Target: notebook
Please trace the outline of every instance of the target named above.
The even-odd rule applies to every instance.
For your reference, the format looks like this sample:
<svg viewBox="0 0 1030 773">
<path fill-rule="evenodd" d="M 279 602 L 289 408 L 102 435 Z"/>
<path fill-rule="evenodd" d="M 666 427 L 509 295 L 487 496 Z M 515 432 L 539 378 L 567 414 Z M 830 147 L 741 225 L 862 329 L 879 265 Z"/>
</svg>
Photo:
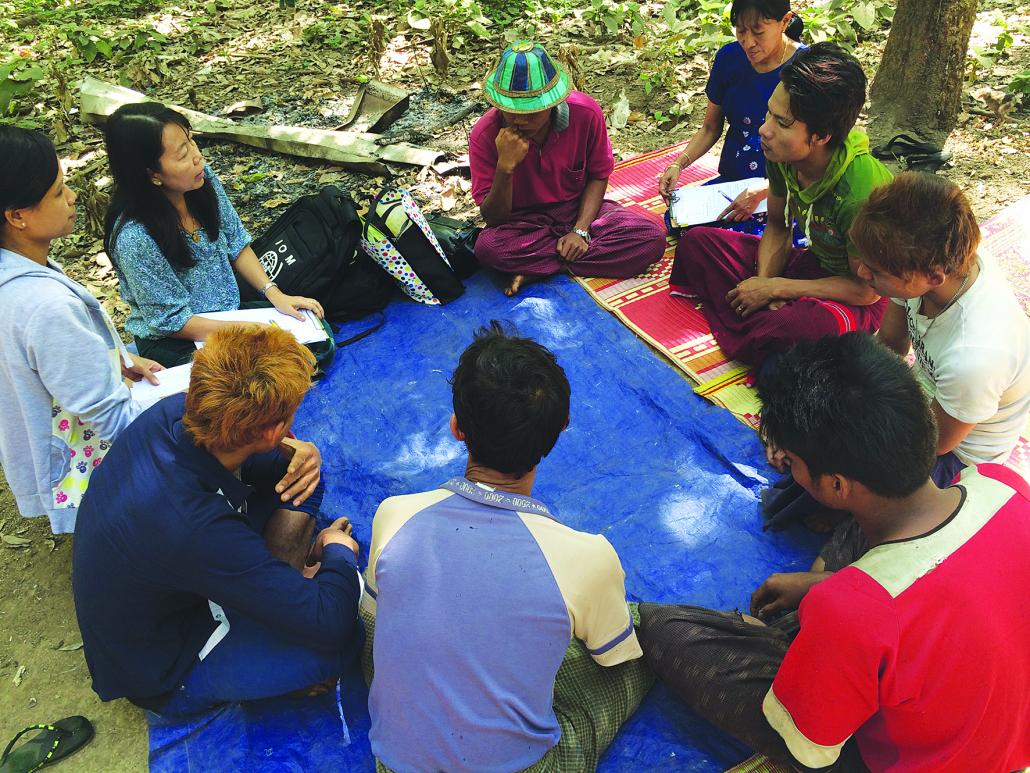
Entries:
<svg viewBox="0 0 1030 773">
<path fill-rule="evenodd" d="M 763 181 L 765 178 L 748 178 L 743 180 L 700 186 L 682 187 L 673 192 L 670 205 L 670 217 L 674 226 L 681 227 L 717 222 L 720 215 L 739 193 L 752 184 Z M 768 210 L 764 199 L 753 214 L 763 213 Z"/>
</svg>

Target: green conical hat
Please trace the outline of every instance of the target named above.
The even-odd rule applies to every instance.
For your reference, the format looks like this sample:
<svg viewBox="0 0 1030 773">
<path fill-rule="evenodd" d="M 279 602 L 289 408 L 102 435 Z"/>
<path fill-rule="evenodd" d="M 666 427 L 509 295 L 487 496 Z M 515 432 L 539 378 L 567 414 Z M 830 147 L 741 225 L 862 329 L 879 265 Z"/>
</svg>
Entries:
<svg viewBox="0 0 1030 773">
<path fill-rule="evenodd" d="M 487 77 L 484 86 L 484 94 L 488 102 L 502 111 L 513 113 L 530 113 L 542 111 L 553 107 L 566 99 L 571 89 L 570 80 L 566 71 L 552 61 L 542 46 L 530 41 L 519 41 L 510 45 L 502 54 L 496 66 Z"/>
</svg>

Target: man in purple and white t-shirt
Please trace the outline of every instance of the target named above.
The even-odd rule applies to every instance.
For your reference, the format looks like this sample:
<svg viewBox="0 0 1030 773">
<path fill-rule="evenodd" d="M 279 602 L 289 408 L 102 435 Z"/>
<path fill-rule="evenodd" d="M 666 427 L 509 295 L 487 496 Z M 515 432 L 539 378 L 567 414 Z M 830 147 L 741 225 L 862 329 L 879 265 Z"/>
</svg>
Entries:
<svg viewBox="0 0 1030 773">
<path fill-rule="evenodd" d="M 653 681 L 643 662 L 625 592 L 624 573 L 615 551 L 604 537 L 576 531 L 561 524 L 548 507 L 531 495 L 537 464 L 551 450 L 568 421 L 570 387 L 552 353 L 533 341 L 507 336 L 496 322 L 466 349 L 454 374 L 452 432 L 470 451 L 465 473 L 428 492 L 387 498 L 375 513 L 362 609 L 373 650 L 374 672 L 369 699 L 371 748 L 382 766 L 394 771 L 435 771 L 592 770 L 624 720 L 634 711 Z"/>
</svg>

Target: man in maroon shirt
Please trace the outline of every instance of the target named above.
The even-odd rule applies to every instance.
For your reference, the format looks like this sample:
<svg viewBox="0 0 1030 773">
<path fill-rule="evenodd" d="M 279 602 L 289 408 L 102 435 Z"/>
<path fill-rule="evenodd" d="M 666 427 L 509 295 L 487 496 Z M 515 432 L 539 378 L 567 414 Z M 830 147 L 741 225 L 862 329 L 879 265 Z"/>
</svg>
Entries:
<svg viewBox="0 0 1030 773">
<path fill-rule="evenodd" d="M 494 106 L 475 124 L 470 137 L 470 161 L 473 196 L 487 225 L 476 242 L 476 256 L 483 265 L 514 275 L 505 293 L 514 296 L 525 281 L 565 271 L 582 276 L 629 277 L 640 273 L 662 256 L 667 241 L 660 221 L 629 211 L 604 197 L 614 161 L 601 107 L 590 96 L 571 89 L 568 73 L 552 62 L 542 47 L 523 40 L 508 47 L 484 83 L 484 96 Z"/>
</svg>

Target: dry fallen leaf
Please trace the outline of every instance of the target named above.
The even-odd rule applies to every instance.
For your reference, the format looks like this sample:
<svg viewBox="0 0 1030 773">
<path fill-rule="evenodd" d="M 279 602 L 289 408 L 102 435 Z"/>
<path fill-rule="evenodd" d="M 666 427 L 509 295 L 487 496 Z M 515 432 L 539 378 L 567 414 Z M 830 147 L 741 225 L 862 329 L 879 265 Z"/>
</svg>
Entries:
<svg viewBox="0 0 1030 773">
<path fill-rule="evenodd" d="M 14 685 L 17 687 L 21 686 L 23 676 L 26 670 L 26 666 L 20 664 L 12 680 Z"/>
<path fill-rule="evenodd" d="M 70 644 L 63 644 L 57 647 L 57 650 L 62 651 L 77 651 L 83 647 L 83 642 L 79 642 Z"/>
<path fill-rule="evenodd" d="M 31 544 L 31 540 L 17 536 L 2 534 L 2 539 L 6 546 L 12 548 L 24 548 Z"/>
<path fill-rule="evenodd" d="M 440 193 L 442 211 L 446 212 L 452 210 L 456 203 L 456 193 L 453 184 L 449 183 Z"/>
<path fill-rule="evenodd" d="M 267 209 L 273 209 L 290 203 L 291 200 L 287 197 L 279 196 L 267 200 L 261 205 Z"/>
<path fill-rule="evenodd" d="M 224 108 L 220 111 L 222 115 L 230 116 L 233 115 L 247 115 L 264 110 L 262 103 L 254 100 L 241 100 L 230 105 Z"/>
<path fill-rule="evenodd" d="M 623 88 L 613 107 L 610 116 L 610 123 L 612 128 L 617 130 L 625 128 L 631 111 L 628 99 Z"/>
</svg>

